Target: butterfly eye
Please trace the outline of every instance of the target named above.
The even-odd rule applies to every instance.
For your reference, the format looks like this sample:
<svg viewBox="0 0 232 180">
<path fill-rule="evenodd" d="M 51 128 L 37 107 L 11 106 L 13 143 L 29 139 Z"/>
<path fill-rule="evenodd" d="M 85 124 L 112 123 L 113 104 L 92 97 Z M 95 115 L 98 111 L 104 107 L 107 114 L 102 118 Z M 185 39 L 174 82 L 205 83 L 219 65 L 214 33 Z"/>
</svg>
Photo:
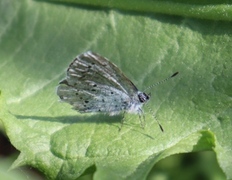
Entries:
<svg viewBox="0 0 232 180">
<path fill-rule="evenodd" d="M 149 100 L 149 96 L 147 94 L 143 93 L 139 93 L 138 96 L 140 102 L 143 103 Z"/>
</svg>

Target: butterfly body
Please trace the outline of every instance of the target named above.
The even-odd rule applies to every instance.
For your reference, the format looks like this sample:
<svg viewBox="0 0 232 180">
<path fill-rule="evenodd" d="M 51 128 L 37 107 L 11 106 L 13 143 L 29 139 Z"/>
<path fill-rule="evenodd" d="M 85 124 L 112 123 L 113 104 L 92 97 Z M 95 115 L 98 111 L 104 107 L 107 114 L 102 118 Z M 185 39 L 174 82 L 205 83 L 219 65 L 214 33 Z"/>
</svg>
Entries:
<svg viewBox="0 0 232 180">
<path fill-rule="evenodd" d="M 149 96 L 144 93 L 139 91 L 133 83 L 121 72 L 117 66 L 112 63 L 107 59 L 95 53 L 88 51 L 88 52 L 81 54 L 75 58 L 73 62 L 69 66 L 67 73 L 67 77 L 58 84 L 57 93 L 61 100 L 68 103 L 72 105 L 74 109 L 82 113 L 95 112 L 99 112 L 106 113 L 110 115 L 115 115 L 126 111 L 130 113 L 142 113 L 142 108 L 143 104 L 149 100 Z"/>
</svg>

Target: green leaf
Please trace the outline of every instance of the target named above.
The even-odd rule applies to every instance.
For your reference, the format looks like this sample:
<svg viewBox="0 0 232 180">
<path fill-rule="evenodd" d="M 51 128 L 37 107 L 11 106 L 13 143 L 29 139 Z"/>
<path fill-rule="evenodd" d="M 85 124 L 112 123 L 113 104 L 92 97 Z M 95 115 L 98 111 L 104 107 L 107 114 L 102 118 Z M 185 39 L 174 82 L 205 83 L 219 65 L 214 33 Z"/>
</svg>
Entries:
<svg viewBox="0 0 232 180">
<path fill-rule="evenodd" d="M 231 122 L 232 112 L 231 92 L 232 86 L 232 80 L 231 62 L 232 52 L 231 23 L 225 22 L 200 20 L 162 15 L 129 13 L 115 10 L 90 9 L 73 5 L 57 4 L 28 0 L 17 1 L 11 0 L 0 0 L 0 72 L 0 88 L 1 92 L 0 101 L 0 117 L 10 141 L 21 153 L 11 168 L 28 164 L 39 169 L 50 179 L 75 179 L 86 173 L 95 171 L 94 179 L 145 179 L 155 163 L 168 156 L 179 153 L 209 150 L 215 151 L 220 166 L 225 173 L 228 179 L 232 178 L 231 166 L 232 158 L 232 126 Z M 161 85 L 150 90 L 152 96 L 149 105 L 164 128 L 164 133 L 161 132 L 148 107 L 143 107 L 146 114 L 146 128 L 141 129 L 138 115 L 125 114 L 125 124 L 120 132 L 118 131 L 123 116 L 112 116 L 97 114 L 81 114 L 71 109 L 70 105 L 59 102 L 55 90 L 60 80 L 65 77 L 65 72 L 69 64 L 75 56 L 90 49 L 108 58 L 120 68 L 136 85 L 141 91 L 148 86 L 169 76 L 176 71 L 181 72 L 178 76 Z"/>
<path fill-rule="evenodd" d="M 191 0 L 186 1 L 180 0 L 136 0 L 131 1 L 129 0 L 117 0 L 113 1 L 107 0 L 96 1 L 88 0 L 82 1 L 84 0 L 46 0 L 48 1 L 55 2 L 68 3 L 100 8 L 104 7 L 105 8 L 114 8 L 126 11 L 136 12 L 143 13 L 159 13 L 173 15 L 178 15 L 186 17 L 192 17 L 204 19 L 217 20 L 223 20 L 232 21 L 232 3 L 225 0 L 203 0 L 205 1 Z"/>
</svg>

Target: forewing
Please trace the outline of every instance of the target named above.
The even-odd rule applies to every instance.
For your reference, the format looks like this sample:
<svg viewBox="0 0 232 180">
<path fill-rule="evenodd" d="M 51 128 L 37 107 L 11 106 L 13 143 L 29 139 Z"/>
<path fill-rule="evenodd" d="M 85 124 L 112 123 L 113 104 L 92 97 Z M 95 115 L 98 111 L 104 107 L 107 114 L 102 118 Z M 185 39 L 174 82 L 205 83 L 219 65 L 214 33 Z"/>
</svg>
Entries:
<svg viewBox="0 0 232 180">
<path fill-rule="evenodd" d="M 122 91 L 130 95 L 132 95 L 136 92 L 138 91 L 134 84 L 125 76 L 117 66 L 112 63 L 107 59 L 95 53 L 89 51 L 87 52 L 82 54 L 76 57 L 72 63 L 70 65 L 67 71 L 67 76 L 72 83 L 83 83 L 83 82 L 87 83 L 92 80 L 93 78 L 95 83 L 106 85 L 113 87 Z"/>
</svg>

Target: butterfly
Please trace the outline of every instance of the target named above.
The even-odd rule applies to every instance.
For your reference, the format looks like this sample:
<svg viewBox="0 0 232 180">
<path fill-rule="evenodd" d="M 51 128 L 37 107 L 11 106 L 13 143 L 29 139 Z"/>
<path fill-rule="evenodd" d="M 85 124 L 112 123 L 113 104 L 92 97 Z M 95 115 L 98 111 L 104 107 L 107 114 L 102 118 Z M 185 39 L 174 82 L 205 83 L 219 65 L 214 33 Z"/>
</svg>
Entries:
<svg viewBox="0 0 232 180">
<path fill-rule="evenodd" d="M 116 115 L 122 112 L 136 113 L 139 114 L 140 120 L 143 113 L 142 106 L 150 100 L 150 96 L 144 92 L 139 91 L 132 81 L 128 79 L 116 65 L 111 62 L 106 58 L 94 52 L 88 51 L 77 56 L 69 66 L 67 70 L 67 74 L 66 78 L 59 82 L 59 86 L 57 88 L 57 94 L 60 98 L 60 100 L 68 103 L 72 105 L 73 109 L 83 113 L 99 112 L 104 113 L 111 115 Z M 178 71 L 171 76 L 160 82 L 159 83 L 163 82 L 177 75 Z M 155 84 L 147 88 L 147 89 L 152 88 Z M 163 131 L 163 127 L 159 124 L 162 131 Z"/>
</svg>

